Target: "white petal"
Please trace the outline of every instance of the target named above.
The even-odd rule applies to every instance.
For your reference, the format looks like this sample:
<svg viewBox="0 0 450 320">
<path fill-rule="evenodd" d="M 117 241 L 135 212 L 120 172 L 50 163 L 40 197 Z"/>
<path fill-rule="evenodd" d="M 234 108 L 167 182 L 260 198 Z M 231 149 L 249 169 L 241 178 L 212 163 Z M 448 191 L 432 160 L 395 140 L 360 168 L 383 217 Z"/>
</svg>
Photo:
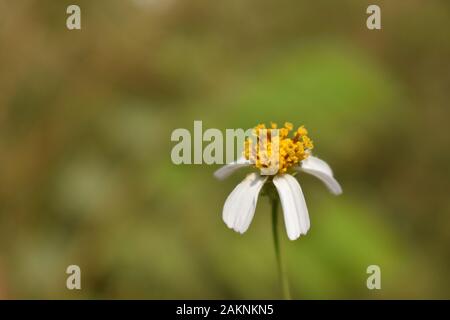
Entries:
<svg viewBox="0 0 450 320">
<path fill-rule="evenodd" d="M 333 176 L 333 172 L 329 166 L 326 162 L 318 158 L 313 156 L 309 156 L 309 157 L 302 161 L 300 166 L 296 169 L 303 171 L 312 175 L 316 177 L 322 181 L 333 194 L 338 195 L 342 193 L 342 189 L 340 185 L 337 181 Z"/>
<path fill-rule="evenodd" d="M 227 198 L 223 210 L 223 219 L 228 227 L 240 233 L 244 233 L 248 228 L 253 218 L 256 207 L 258 196 L 261 189 L 268 177 L 263 177 L 256 173 L 251 173 L 239 184 L 236 187 Z"/>
<path fill-rule="evenodd" d="M 292 176 L 288 174 L 278 175 L 274 177 L 273 182 L 278 191 L 280 198 L 283 210 L 285 224 L 287 233 L 290 240 L 295 240 L 301 235 L 306 234 L 310 226 L 310 222 L 306 203 L 301 188 L 297 180 Z"/>
<path fill-rule="evenodd" d="M 217 179 L 222 180 L 226 178 L 236 171 L 236 170 L 250 165 L 250 161 L 246 159 L 244 158 L 246 157 L 242 157 L 237 160 L 225 165 L 214 172 L 214 175 Z"/>
</svg>

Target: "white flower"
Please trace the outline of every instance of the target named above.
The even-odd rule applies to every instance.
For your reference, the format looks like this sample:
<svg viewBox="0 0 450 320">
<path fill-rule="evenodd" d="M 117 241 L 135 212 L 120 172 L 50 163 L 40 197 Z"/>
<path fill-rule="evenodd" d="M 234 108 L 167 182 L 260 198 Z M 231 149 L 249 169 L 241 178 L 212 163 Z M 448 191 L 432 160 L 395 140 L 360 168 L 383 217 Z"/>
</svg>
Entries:
<svg viewBox="0 0 450 320">
<path fill-rule="evenodd" d="M 333 176 L 333 172 L 326 162 L 318 158 L 311 155 L 312 143 L 308 138 L 309 147 L 304 150 L 299 146 L 303 156 L 299 158 L 298 153 L 296 159 L 303 159 L 296 162 L 289 160 L 291 164 L 286 164 L 273 176 L 262 175 L 258 173 L 249 173 L 242 182 L 238 184 L 228 197 L 225 202 L 223 210 L 223 219 L 228 227 L 240 233 L 244 233 L 248 228 L 253 218 L 255 211 L 259 194 L 265 183 L 273 183 L 278 193 L 281 203 L 283 211 L 286 230 L 289 239 L 294 240 L 307 233 L 310 227 L 310 223 L 307 206 L 299 183 L 295 177 L 286 171 L 289 169 L 296 172 L 306 172 L 320 179 L 327 187 L 331 193 L 338 195 L 342 193 L 342 188 Z M 214 174 L 216 178 L 222 180 L 229 176 L 237 170 L 244 167 L 254 165 L 254 162 L 250 161 L 247 152 L 247 158 L 243 157 L 234 162 L 228 164 L 217 170 Z M 300 139 L 288 139 L 286 134 L 281 136 L 281 142 L 286 141 L 290 144 Z M 301 127 L 302 130 L 307 133 L 306 129 Z M 284 147 L 282 143 L 280 150 Z M 292 127 L 289 123 L 288 128 Z"/>
</svg>

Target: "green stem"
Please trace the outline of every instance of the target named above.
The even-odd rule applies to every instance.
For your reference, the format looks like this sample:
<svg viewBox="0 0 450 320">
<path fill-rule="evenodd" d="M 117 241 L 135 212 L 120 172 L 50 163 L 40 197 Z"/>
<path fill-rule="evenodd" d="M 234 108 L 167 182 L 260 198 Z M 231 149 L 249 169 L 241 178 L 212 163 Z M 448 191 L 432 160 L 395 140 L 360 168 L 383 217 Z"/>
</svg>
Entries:
<svg viewBox="0 0 450 320">
<path fill-rule="evenodd" d="M 278 271 L 281 283 L 282 290 L 284 299 L 289 300 L 291 299 L 290 291 L 289 286 L 286 269 L 284 263 L 280 246 L 280 242 L 278 228 L 278 216 L 277 212 L 279 201 L 277 197 L 273 197 L 271 201 L 272 207 L 272 224 L 273 238 L 274 244 L 277 263 Z"/>
</svg>

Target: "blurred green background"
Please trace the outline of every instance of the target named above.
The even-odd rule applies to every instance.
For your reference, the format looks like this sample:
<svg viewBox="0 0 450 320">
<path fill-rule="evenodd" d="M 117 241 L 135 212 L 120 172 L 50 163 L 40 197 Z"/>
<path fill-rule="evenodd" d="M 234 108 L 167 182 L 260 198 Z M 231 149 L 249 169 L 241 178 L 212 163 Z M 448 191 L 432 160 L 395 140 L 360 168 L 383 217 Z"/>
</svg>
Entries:
<svg viewBox="0 0 450 320">
<path fill-rule="evenodd" d="M 238 298 L 281 298 L 271 236 L 270 213 L 267 199 L 261 198 L 251 228 L 242 236 L 228 229 L 220 218 L 224 200 L 243 176 L 242 172 L 221 183 L 211 176 L 218 165 L 172 165 L 170 134 L 176 128 L 192 129 L 194 120 L 202 120 L 204 128 L 249 128 L 260 122 L 287 121 L 307 127 L 315 144 L 315 153 L 331 165 L 345 193 L 334 198 L 316 178 L 300 175 L 313 226 L 307 235 L 292 243 L 281 232 L 294 299 L 324 298 L 450 298 L 450 137 L 448 133 L 450 114 L 450 3 L 446 1 L 386 1 L 212 0 L 14 1 L 0 0 L 0 298 Z M 65 270 L 70 263 L 82 267 L 82 290 L 67 291 Z M 76 3 L 81 7 L 82 31 L 66 30 L 66 6 Z M 371 31 L 366 28 L 366 7 L 371 4 L 381 5 L 382 31 Z M 366 268 L 373 263 L 381 267 L 381 290 L 366 289 Z"/>
</svg>

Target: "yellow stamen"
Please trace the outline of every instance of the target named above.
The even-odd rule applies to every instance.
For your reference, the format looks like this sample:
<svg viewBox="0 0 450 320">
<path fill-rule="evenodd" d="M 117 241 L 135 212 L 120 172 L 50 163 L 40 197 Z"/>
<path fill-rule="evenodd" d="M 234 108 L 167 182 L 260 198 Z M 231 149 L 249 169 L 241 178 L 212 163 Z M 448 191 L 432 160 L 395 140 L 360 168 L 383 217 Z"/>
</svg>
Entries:
<svg viewBox="0 0 450 320">
<path fill-rule="evenodd" d="M 279 148 L 278 169 L 278 173 L 285 173 L 289 169 L 308 157 L 313 146 L 312 140 L 307 136 L 308 132 L 304 126 L 299 127 L 295 132 L 292 139 L 288 137 L 289 133 L 293 128 L 292 123 L 286 122 L 283 128 L 278 129 L 278 134 L 273 136 L 270 129 L 265 132 L 266 127 L 265 124 L 259 124 L 252 130 L 253 134 L 253 138 L 247 138 L 245 142 L 244 155 L 246 159 L 251 161 L 254 165 L 258 169 L 271 167 L 276 159 L 272 159 L 273 147 L 277 143 Z M 276 123 L 270 123 L 270 128 L 274 129 L 278 128 Z"/>
</svg>

